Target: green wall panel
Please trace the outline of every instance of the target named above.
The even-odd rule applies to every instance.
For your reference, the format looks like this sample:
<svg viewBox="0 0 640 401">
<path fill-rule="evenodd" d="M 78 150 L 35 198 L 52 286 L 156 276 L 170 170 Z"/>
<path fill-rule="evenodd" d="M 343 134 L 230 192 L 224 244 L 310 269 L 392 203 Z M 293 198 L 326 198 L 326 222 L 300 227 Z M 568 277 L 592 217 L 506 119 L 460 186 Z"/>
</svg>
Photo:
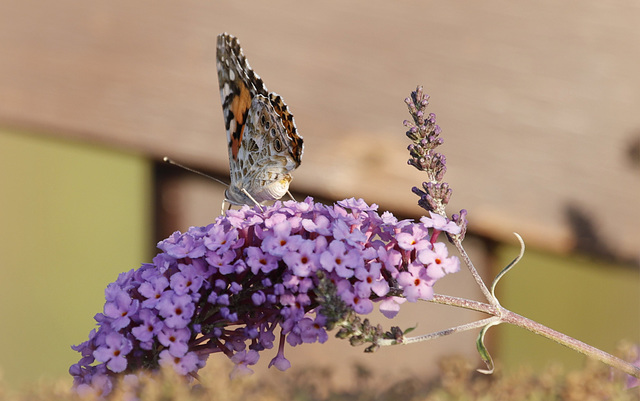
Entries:
<svg viewBox="0 0 640 401">
<path fill-rule="evenodd" d="M 0 130 L 0 365 L 6 384 L 15 388 L 41 378 L 66 377 L 69 364 L 77 362 L 79 354 L 69 349 L 70 345 L 85 341 L 94 325 L 93 316 L 102 310 L 105 286 L 116 279 L 118 273 L 137 267 L 151 258 L 151 164 L 142 157 L 88 145 L 20 133 Z"/>
</svg>

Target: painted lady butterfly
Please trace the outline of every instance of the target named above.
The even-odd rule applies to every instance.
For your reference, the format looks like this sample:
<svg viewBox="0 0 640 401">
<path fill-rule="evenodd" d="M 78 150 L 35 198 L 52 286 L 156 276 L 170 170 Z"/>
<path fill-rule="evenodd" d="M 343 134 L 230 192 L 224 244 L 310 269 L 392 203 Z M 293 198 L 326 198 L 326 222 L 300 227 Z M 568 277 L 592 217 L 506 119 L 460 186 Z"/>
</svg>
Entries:
<svg viewBox="0 0 640 401">
<path fill-rule="evenodd" d="M 217 63 L 218 77 L 228 144 L 231 183 L 225 193 L 226 201 L 233 205 L 258 204 L 267 201 L 279 199 L 288 192 L 292 172 L 300 165 L 303 151 L 303 139 L 297 133 L 293 117 L 280 96 L 273 92 L 268 92 L 262 80 L 251 68 L 236 38 L 224 32 L 217 37 Z"/>
</svg>

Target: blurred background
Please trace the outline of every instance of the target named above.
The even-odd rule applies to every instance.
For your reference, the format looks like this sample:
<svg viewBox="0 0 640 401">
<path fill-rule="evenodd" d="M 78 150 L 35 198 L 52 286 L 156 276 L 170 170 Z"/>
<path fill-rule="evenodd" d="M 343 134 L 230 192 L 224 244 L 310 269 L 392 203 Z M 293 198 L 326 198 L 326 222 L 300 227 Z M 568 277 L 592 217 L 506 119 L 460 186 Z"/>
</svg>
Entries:
<svg viewBox="0 0 640 401">
<path fill-rule="evenodd" d="M 550 1 L 517 4 L 501 1 L 474 2 L 294 1 L 202 1 L 60 0 L 55 2 L 25 0 L 0 2 L 0 366 L 4 383 L 17 388 L 41 379 L 64 377 L 80 356 L 68 347 L 85 341 L 104 302 L 104 288 L 120 274 L 152 259 L 156 243 L 174 231 L 209 224 L 219 213 L 224 187 L 161 163 L 165 155 L 220 178 L 228 177 L 228 161 L 215 64 L 216 36 L 224 30 L 238 37 L 251 64 L 270 90 L 280 93 L 292 111 L 305 142 L 305 153 L 291 188 L 299 200 L 309 195 L 329 202 L 349 197 L 360 197 L 402 217 L 417 218 L 423 213 L 409 189 L 426 179 L 408 165 L 403 120 L 409 118 L 403 99 L 418 85 L 423 85 L 442 129 L 450 184 L 455 189 L 449 213 L 469 210 L 468 251 L 488 282 L 519 252 L 512 231 L 522 234 L 528 246 L 525 258 L 497 287 L 505 307 L 612 353 L 620 339 L 640 342 L 640 114 L 640 28 L 640 6 L 634 1 L 562 3 Z M 481 367 L 475 348 L 475 331 L 413 346 L 383 349 L 371 356 L 333 338 L 328 344 L 297 347 L 286 351 L 294 370 L 310 366 L 328 367 L 338 382 L 349 380 L 355 363 L 386 379 L 435 375 L 437 359 L 457 353 Z M 489 331 L 490 348 L 499 369 L 510 370 L 522 365 L 542 367 L 555 360 L 577 368 L 585 357 L 516 328 L 500 326 Z M 417 326 L 419 335 L 479 318 L 477 314 L 426 303 L 407 306 L 394 322 L 374 314 L 383 325 Z M 437 292 L 483 300 L 466 270 L 438 282 Z M 271 355 L 265 352 L 257 369 L 264 372 Z"/>
</svg>

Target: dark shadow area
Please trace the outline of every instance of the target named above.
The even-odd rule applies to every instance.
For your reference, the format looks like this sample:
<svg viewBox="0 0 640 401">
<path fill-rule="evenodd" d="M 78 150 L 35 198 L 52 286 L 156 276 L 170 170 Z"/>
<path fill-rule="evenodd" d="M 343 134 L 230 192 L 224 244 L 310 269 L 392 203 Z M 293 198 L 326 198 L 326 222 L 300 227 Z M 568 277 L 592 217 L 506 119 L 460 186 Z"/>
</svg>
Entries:
<svg viewBox="0 0 640 401">
<path fill-rule="evenodd" d="M 636 169 L 640 169 L 640 132 L 638 132 L 636 136 L 630 139 L 627 144 L 626 151 L 626 159 L 628 163 L 632 168 Z"/>
<path fill-rule="evenodd" d="M 638 265 L 639 261 L 637 259 L 621 257 L 609 243 L 598 233 L 597 224 L 589 213 L 583 210 L 577 204 L 569 204 L 565 206 L 565 214 L 572 233 L 575 240 L 574 252 L 580 253 L 591 257 L 605 260 L 609 262 L 632 265 Z"/>
</svg>

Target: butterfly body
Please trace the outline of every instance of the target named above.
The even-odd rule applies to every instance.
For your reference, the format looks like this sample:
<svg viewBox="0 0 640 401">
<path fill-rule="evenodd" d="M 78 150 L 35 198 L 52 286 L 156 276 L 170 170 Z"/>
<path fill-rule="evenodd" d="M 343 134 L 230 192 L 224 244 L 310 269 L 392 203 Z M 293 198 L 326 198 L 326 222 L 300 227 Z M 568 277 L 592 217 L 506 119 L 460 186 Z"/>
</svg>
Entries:
<svg viewBox="0 0 640 401">
<path fill-rule="evenodd" d="M 235 205 L 252 204 L 279 199 L 287 193 L 292 177 L 290 173 L 300 165 L 303 151 L 303 139 L 298 134 L 293 117 L 280 96 L 272 92 L 268 92 L 261 78 L 254 73 L 244 55 L 237 39 L 226 33 L 218 36 L 217 51 L 217 61 L 218 75 L 229 153 L 231 184 L 225 193 L 226 201 Z"/>
</svg>

